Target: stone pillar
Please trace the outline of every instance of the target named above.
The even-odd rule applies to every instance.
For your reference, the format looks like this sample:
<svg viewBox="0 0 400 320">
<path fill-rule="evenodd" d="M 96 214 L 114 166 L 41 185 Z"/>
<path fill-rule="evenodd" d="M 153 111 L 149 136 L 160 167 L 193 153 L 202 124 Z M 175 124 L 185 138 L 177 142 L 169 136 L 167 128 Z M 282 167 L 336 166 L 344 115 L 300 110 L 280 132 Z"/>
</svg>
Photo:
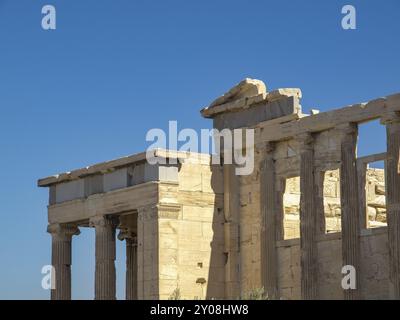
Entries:
<svg viewBox="0 0 400 320">
<path fill-rule="evenodd" d="M 225 274 L 225 297 L 228 299 L 236 299 L 241 295 L 240 282 L 240 265 L 239 222 L 240 222 L 239 213 L 240 204 L 239 197 L 239 182 L 238 177 L 235 173 L 235 164 L 223 164 L 224 194 L 224 215 L 225 219 L 224 228 L 224 254 L 226 255 Z"/>
<path fill-rule="evenodd" d="M 386 185 L 386 198 L 387 212 L 388 232 L 389 254 L 389 266 L 392 296 L 395 299 L 400 299 L 400 174 L 400 164 L 399 160 L 400 146 L 400 113 L 392 113 L 385 115 L 382 119 L 382 123 L 386 125 L 387 135 Z"/>
<path fill-rule="evenodd" d="M 138 291 L 137 278 L 137 270 L 138 272 L 137 263 L 137 238 L 135 234 L 131 231 L 129 229 L 125 229 L 120 232 L 118 236 L 118 240 L 125 240 L 126 244 L 126 286 L 125 290 L 126 294 L 126 300 L 137 300 L 138 298 L 137 289 Z"/>
<path fill-rule="evenodd" d="M 137 254 L 138 266 L 137 278 L 138 284 L 138 299 L 143 300 L 157 300 L 160 298 L 159 289 L 159 249 L 158 226 L 158 208 L 154 205 L 148 205 L 150 206 L 138 208 L 137 235 Z"/>
<path fill-rule="evenodd" d="M 159 203 L 157 207 L 158 207 L 158 262 L 160 269 L 157 274 L 158 282 L 159 299 L 169 299 L 174 290 L 180 287 L 179 246 L 180 239 L 184 239 L 188 236 L 190 237 L 192 228 L 184 228 L 185 230 L 181 229 L 182 210 L 182 206 L 177 203 L 171 203 Z M 218 282 L 221 280 L 217 273 L 210 272 L 207 280 L 208 284 Z M 206 294 L 209 293 L 205 290 L 199 289 L 197 284 L 197 290 L 199 299 L 205 299 L 207 298 Z M 186 247 L 190 243 L 195 247 L 199 244 L 193 239 L 187 239 Z M 215 243 L 211 242 L 209 242 L 211 253 L 215 247 Z M 213 255 L 209 258 L 212 259 Z"/>
<path fill-rule="evenodd" d="M 337 129 L 342 133 L 341 150 L 340 183 L 341 205 L 342 250 L 343 266 L 350 265 L 354 267 L 356 272 L 356 289 L 348 289 L 344 290 L 344 298 L 348 300 L 360 299 L 360 241 L 359 214 L 358 183 L 356 161 L 357 129 L 357 124 L 351 124 L 340 125 Z"/>
<path fill-rule="evenodd" d="M 268 297 L 274 299 L 279 298 L 278 293 L 277 259 L 276 241 L 277 235 L 276 227 L 277 225 L 277 206 L 275 180 L 275 168 L 273 156 L 274 147 L 274 143 L 267 143 L 265 152 L 265 159 L 261 162 L 260 173 L 260 205 L 262 217 L 261 240 L 261 274 L 263 286 Z"/>
<path fill-rule="evenodd" d="M 48 226 L 47 230 L 52 236 L 52 263 L 54 275 L 52 275 L 52 281 L 55 280 L 55 284 L 52 283 L 52 287 L 56 286 L 51 291 L 51 300 L 71 300 L 71 266 L 72 262 L 71 255 L 72 236 L 81 233 L 76 225 L 68 224 L 52 224 Z"/>
<path fill-rule="evenodd" d="M 318 298 L 318 253 L 317 248 L 316 235 L 319 229 L 318 224 L 316 205 L 316 199 L 318 190 L 316 185 L 314 155 L 314 139 L 310 133 L 306 133 L 299 136 L 300 146 L 301 161 L 300 168 L 300 188 L 301 192 L 300 205 L 300 238 L 301 260 L 301 298 L 307 300 Z"/>
<path fill-rule="evenodd" d="M 116 272 L 115 267 L 116 251 L 115 234 L 117 223 L 116 217 L 98 216 L 90 219 L 90 226 L 95 227 L 96 236 L 95 245 L 95 254 L 96 258 L 95 271 L 95 300 L 116 300 Z"/>
<path fill-rule="evenodd" d="M 317 236 L 325 234 L 326 230 L 325 212 L 324 205 L 324 187 L 325 175 L 325 171 L 317 170 L 314 172 L 315 178 L 315 208 L 317 217 L 316 218 L 317 228 L 316 232 Z"/>
</svg>

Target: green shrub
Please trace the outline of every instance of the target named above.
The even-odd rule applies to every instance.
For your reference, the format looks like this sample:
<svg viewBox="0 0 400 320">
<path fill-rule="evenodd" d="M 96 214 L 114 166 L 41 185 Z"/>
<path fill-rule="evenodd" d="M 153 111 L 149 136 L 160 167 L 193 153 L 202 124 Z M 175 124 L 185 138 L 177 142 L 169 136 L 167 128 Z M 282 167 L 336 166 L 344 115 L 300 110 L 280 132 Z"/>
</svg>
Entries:
<svg viewBox="0 0 400 320">
<path fill-rule="evenodd" d="M 178 288 L 176 288 L 169 297 L 168 300 L 181 300 L 181 298 L 180 289 Z"/>
<path fill-rule="evenodd" d="M 265 292 L 264 288 L 262 287 L 263 288 L 258 288 L 252 289 L 244 293 L 240 298 L 240 300 L 269 300 L 268 296 Z"/>
</svg>

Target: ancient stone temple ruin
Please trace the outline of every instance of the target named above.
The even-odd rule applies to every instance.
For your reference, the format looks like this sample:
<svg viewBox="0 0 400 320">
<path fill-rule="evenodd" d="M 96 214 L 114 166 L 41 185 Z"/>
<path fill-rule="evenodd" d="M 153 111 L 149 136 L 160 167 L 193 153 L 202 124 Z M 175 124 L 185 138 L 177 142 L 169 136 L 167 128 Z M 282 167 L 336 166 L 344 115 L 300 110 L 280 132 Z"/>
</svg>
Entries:
<svg viewBox="0 0 400 320">
<path fill-rule="evenodd" d="M 249 175 L 236 175 L 235 164 L 212 164 L 210 155 L 157 149 L 151 155 L 165 162 L 150 165 L 145 152 L 38 180 L 38 186 L 49 188 L 48 231 L 52 237 L 52 263 L 55 269 L 55 287 L 51 295 L 52 299 L 71 299 L 71 263 L 72 237 L 78 236 L 80 228 L 95 228 L 95 299 L 116 299 L 115 247 L 117 239 L 126 242 L 126 299 L 167 299 L 178 288 L 182 299 L 237 299 L 262 288 L 268 299 L 365 299 L 400 298 L 400 94 L 393 95 L 327 112 L 312 110 L 310 114 L 302 113 L 300 89 L 280 89 L 268 92 L 262 81 L 246 79 L 201 111 L 203 117 L 212 119 L 217 130 L 244 128 L 254 129 L 254 171 Z M 359 157 L 357 153 L 358 126 L 377 119 L 387 131 L 386 152 Z M 356 288 L 342 286 L 343 266 L 354 266 Z M 384 165 L 378 168 L 369 165 L 380 160 Z"/>
</svg>

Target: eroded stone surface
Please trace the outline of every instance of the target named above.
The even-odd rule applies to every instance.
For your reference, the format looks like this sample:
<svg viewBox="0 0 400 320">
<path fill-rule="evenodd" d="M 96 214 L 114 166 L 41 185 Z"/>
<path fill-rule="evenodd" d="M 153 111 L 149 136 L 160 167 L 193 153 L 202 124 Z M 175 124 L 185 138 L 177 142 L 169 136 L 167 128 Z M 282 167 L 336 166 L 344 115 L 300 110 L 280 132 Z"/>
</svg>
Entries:
<svg viewBox="0 0 400 320">
<path fill-rule="evenodd" d="M 300 105 L 301 93 L 300 89 L 279 89 L 268 92 L 263 81 L 246 79 L 202 110 L 203 117 L 212 118 L 216 129 L 254 128 L 255 132 L 254 172 L 246 176 L 235 176 L 233 165 L 211 165 L 209 155 L 155 149 L 154 154 L 166 159 L 173 156 L 179 159 L 176 164 L 149 166 L 143 153 L 102 163 L 39 180 L 38 185 L 50 188 L 48 215 L 49 224 L 59 226 L 62 231 L 68 226 L 97 228 L 97 297 L 114 298 L 114 234 L 115 228 L 130 234 L 119 238 L 127 242 L 128 268 L 127 299 L 168 299 L 178 288 L 182 299 L 238 298 L 264 286 L 271 298 L 294 299 L 310 298 L 325 299 L 360 298 L 365 299 L 400 298 L 400 245 L 394 241 L 400 228 L 399 210 L 400 206 L 398 168 L 400 94 L 394 95 L 326 112 L 312 112 L 309 116 L 302 114 Z M 354 159 L 357 124 L 379 118 L 388 129 L 388 158 L 386 153 Z M 62 274 L 63 283 L 54 299 L 70 298 L 70 262 L 68 258 L 72 239 L 68 237 L 62 244 L 53 247 L 53 257 L 64 270 Z M 345 292 L 341 286 L 341 268 L 350 258 L 355 260 L 358 276 L 357 296 Z M 95 222 L 118 218 L 119 224 L 112 227 L 96 226 Z M 368 168 L 368 164 L 378 160 L 386 160 L 386 175 L 383 169 Z M 343 193 L 341 182 L 350 180 L 343 172 L 350 173 L 352 187 Z M 353 209 L 344 211 L 343 201 Z M 315 272 L 311 273 L 304 269 L 306 265 Z M 350 229 L 343 229 L 344 223 L 351 225 Z M 396 216 L 392 220 L 385 218 L 391 214 Z M 299 136 L 310 137 L 304 141 Z M 352 243 L 359 249 L 352 250 Z"/>
</svg>

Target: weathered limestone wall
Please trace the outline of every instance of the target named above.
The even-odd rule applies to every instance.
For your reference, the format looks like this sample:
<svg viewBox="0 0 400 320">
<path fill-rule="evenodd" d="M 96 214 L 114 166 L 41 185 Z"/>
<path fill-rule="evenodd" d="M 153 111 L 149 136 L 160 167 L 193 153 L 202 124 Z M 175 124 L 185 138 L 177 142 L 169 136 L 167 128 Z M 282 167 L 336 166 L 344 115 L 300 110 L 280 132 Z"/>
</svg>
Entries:
<svg viewBox="0 0 400 320">
<path fill-rule="evenodd" d="M 159 197 L 159 222 L 158 226 L 159 248 L 159 285 L 160 299 L 168 299 L 176 288 L 180 290 L 181 299 L 199 299 L 224 298 L 224 267 L 225 263 L 224 246 L 223 186 L 222 167 L 209 165 L 210 157 L 205 157 L 198 162 L 189 160 L 180 165 L 178 177 L 179 183 L 161 183 Z"/>
<path fill-rule="evenodd" d="M 341 281 L 343 277 L 341 270 L 343 265 L 342 260 L 342 251 L 341 234 L 334 234 L 330 235 L 328 234 L 323 236 L 318 242 L 318 290 L 320 299 L 344 299 L 343 290 L 341 286 Z"/>
<path fill-rule="evenodd" d="M 361 275 L 362 299 L 384 299 L 390 298 L 389 293 L 389 283 L 387 229 L 384 228 L 366 230 L 361 237 L 361 244 L 362 250 L 361 263 L 362 271 Z M 343 299 L 343 291 L 341 287 L 341 281 L 343 277 L 341 273 L 342 265 L 342 258 L 341 233 L 323 235 L 318 240 L 318 290 L 320 299 Z M 299 239 L 291 239 L 278 242 L 279 285 L 280 297 L 283 299 L 301 299 L 300 281 L 300 246 Z"/>
<path fill-rule="evenodd" d="M 299 299 L 301 294 L 300 289 L 300 246 L 299 241 L 286 240 L 288 244 L 280 243 L 278 245 L 278 285 L 279 297 L 283 299 Z"/>
<path fill-rule="evenodd" d="M 389 258 L 388 239 L 387 228 L 385 227 L 366 230 L 361 238 L 361 253 L 362 271 L 361 275 L 362 293 L 362 298 L 367 299 L 390 299 L 391 297 L 389 283 Z"/>
<path fill-rule="evenodd" d="M 342 253 L 340 235 L 331 236 L 327 236 L 317 241 L 318 255 L 318 290 L 320 299 L 342 299 L 343 295 L 341 285 L 341 278 L 342 280 L 341 269 L 342 265 L 341 260 Z M 300 258 L 300 243 L 298 239 L 292 239 L 278 242 L 279 270 L 279 291 L 281 299 L 301 299 Z"/>
</svg>

